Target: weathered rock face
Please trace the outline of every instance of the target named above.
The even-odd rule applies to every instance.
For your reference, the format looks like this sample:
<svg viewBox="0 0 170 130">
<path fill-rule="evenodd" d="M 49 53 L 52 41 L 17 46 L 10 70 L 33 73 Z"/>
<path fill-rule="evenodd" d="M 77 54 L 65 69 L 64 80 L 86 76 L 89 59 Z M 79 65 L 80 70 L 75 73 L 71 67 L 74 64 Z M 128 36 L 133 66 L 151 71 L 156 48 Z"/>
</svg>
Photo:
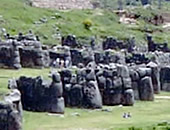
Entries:
<svg viewBox="0 0 170 130">
<path fill-rule="evenodd" d="M 122 104 L 126 106 L 132 106 L 134 103 L 135 98 L 134 100 L 134 94 L 133 89 L 128 89 L 124 91 L 123 99 Z"/>
<path fill-rule="evenodd" d="M 76 49 L 72 49 L 71 52 L 72 65 L 77 65 L 81 63 L 83 63 L 83 59 L 82 52 L 80 50 Z"/>
<path fill-rule="evenodd" d="M 155 83 L 155 76 L 153 75 L 154 71 L 150 68 L 146 68 L 146 66 L 132 66 L 134 67 L 130 67 L 130 75 L 132 82 L 132 88 L 134 91 L 134 98 L 137 100 L 144 100 L 149 101 L 147 100 L 151 101 L 154 100 L 154 90 L 152 81 L 152 77 L 154 79 L 153 81 L 155 84 L 155 93 L 160 91 L 158 91 L 159 86 L 158 85 L 156 81 Z"/>
<path fill-rule="evenodd" d="M 168 44 L 166 43 L 156 43 L 152 40 L 152 36 L 148 35 L 147 37 L 148 45 L 148 51 L 152 52 L 156 51 L 169 52 L 170 52 L 169 47 L 168 49 Z M 161 16 L 161 19 L 160 17 L 156 15 L 154 19 L 152 21 L 151 19 L 151 23 L 153 21 L 154 24 L 157 25 L 158 25 L 159 21 L 162 23 L 161 21 L 163 20 Z M 148 1 L 146 0 L 141 0 L 144 1 Z"/>
<path fill-rule="evenodd" d="M 19 51 L 17 46 L 14 45 L 16 44 L 11 43 L 11 45 L 9 46 L 5 46 L 5 45 L 0 47 L 0 66 L 3 67 L 7 67 L 16 69 L 20 69 L 21 67 L 20 60 L 20 56 Z"/>
<path fill-rule="evenodd" d="M 149 0 L 141 0 L 142 5 L 145 5 L 150 4 Z"/>
<path fill-rule="evenodd" d="M 154 92 L 154 93 L 159 94 L 161 89 L 160 84 L 160 70 L 157 64 L 153 62 L 149 62 L 151 63 L 147 64 L 147 67 L 151 68 L 151 72 L 152 70 L 151 75 L 152 81 Z"/>
<path fill-rule="evenodd" d="M 0 130 L 21 130 L 22 128 L 22 106 L 21 104 L 20 95 L 19 91 L 15 90 L 13 90 L 10 94 L 5 97 L 5 102 L 0 102 Z"/>
<path fill-rule="evenodd" d="M 118 41 L 118 40 L 112 37 L 108 37 L 103 43 L 103 48 L 104 50 L 111 49 L 121 49 L 126 48 L 126 46 L 122 41 Z"/>
<path fill-rule="evenodd" d="M 99 89 L 97 85 L 97 82 L 95 81 L 90 80 L 92 81 L 88 81 L 86 85 L 86 87 L 85 85 L 83 89 L 84 95 L 83 107 L 84 105 L 85 107 L 86 108 L 101 108 L 102 106 L 102 100 Z"/>
<path fill-rule="evenodd" d="M 37 67 L 41 68 L 44 67 L 43 60 L 43 52 L 40 50 L 33 49 L 29 48 L 28 49 L 24 48 L 22 49 L 20 49 L 21 61 L 21 65 L 24 67 L 36 68 Z"/>
<path fill-rule="evenodd" d="M 3 43 L 0 42 L 0 67 L 4 67 L 16 69 L 20 69 L 22 67 L 38 68 L 49 67 L 50 60 L 49 53 L 47 50 L 43 50 L 40 42 L 38 41 L 15 41 L 17 40 L 10 41 L 10 40 Z"/>
<path fill-rule="evenodd" d="M 129 76 L 129 71 L 128 67 L 123 65 L 117 64 L 118 65 L 114 64 L 116 65 L 112 67 L 108 67 L 101 69 L 103 68 L 98 68 L 98 70 L 96 70 L 96 75 L 98 83 L 99 88 L 103 98 L 103 104 L 106 105 L 117 105 L 121 104 L 126 105 L 133 105 L 134 103 L 134 94 L 132 89 L 130 75 Z"/>
<path fill-rule="evenodd" d="M 160 77 L 161 85 L 161 89 L 164 91 L 170 91 L 170 67 L 168 66 L 164 67 L 162 67 L 160 71 Z"/>
<path fill-rule="evenodd" d="M 57 68 L 65 67 L 66 68 L 70 67 L 72 64 L 71 57 L 70 48 L 66 46 L 58 46 L 56 47 L 55 47 L 49 51 L 50 62 L 50 66 Z"/>
<path fill-rule="evenodd" d="M 20 77 L 17 81 L 17 86 L 21 93 L 21 96 L 23 107 L 25 110 L 34 111 L 49 112 L 56 113 L 64 113 L 64 99 L 62 96 L 63 92 L 62 85 L 60 78 L 60 75 L 56 73 L 52 75 L 52 83 L 46 82 L 40 77 L 34 78 Z"/>
<path fill-rule="evenodd" d="M 87 66 L 90 62 L 94 62 L 95 59 L 94 56 L 93 52 L 86 50 L 75 49 L 71 49 L 71 53 L 72 65 L 74 65 L 79 66 L 77 65 L 81 64 L 85 66 Z"/>
<path fill-rule="evenodd" d="M 60 72 L 61 74 L 64 90 L 64 97 L 66 101 L 66 103 L 65 101 L 66 106 L 76 107 L 80 107 L 94 109 L 103 107 L 102 106 L 102 100 L 101 96 L 96 80 L 95 73 L 93 69 L 84 68 L 79 70 L 78 70 L 76 74 L 74 74 L 69 70 L 63 70 Z"/>
<path fill-rule="evenodd" d="M 145 54 L 137 53 L 132 53 L 131 56 L 126 56 L 126 63 L 130 63 L 141 64 L 146 64 L 150 62 L 150 60 L 151 59 L 147 58 Z"/>
<path fill-rule="evenodd" d="M 9 48 L 5 47 L 1 47 L 0 50 L 0 58 L 1 56 L 0 60 L 1 66 L 10 66 L 11 62 L 12 62 L 11 53 L 11 49 L 8 47 Z M 7 59 L 9 60 L 6 60 Z"/>
<path fill-rule="evenodd" d="M 116 63 L 125 64 L 125 58 L 122 53 L 117 53 L 112 50 L 107 50 L 105 51 L 99 52 L 95 52 L 95 54 L 94 55 L 96 64 L 103 64 Z"/>
<path fill-rule="evenodd" d="M 73 48 L 78 47 L 78 43 L 76 39 L 76 36 L 72 35 L 68 35 L 67 37 L 62 37 L 62 46 L 68 46 Z"/>
<path fill-rule="evenodd" d="M 140 94 L 140 99 L 142 100 L 149 101 L 153 101 L 154 99 L 154 92 L 152 84 L 152 81 L 150 77 L 147 76 L 141 79 L 139 88 Z"/>
<path fill-rule="evenodd" d="M 32 5 L 36 7 L 47 8 L 63 9 L 89 9 L 93 7 L 91 3 L 90 4 L 90 0 L 30 0 L 32 1 Z"/>
</svg>

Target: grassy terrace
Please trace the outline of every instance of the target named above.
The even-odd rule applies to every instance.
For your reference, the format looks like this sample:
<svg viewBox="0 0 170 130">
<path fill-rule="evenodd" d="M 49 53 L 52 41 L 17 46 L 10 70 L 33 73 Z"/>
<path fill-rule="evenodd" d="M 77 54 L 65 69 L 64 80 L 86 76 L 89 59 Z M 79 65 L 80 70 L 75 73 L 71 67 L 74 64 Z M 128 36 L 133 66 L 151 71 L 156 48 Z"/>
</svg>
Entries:
<svg viewBox="0 0 170 130">
<path fill-rule="evenodd" d="M 167 123 L 165 122 L 170 122 L 170 100 L 166 99 L 157 99 L 153 102 L 142 102 L 137 101 L 133 107 L 105 106 L 104 105 L 104 109 L 108 109 L 112 112 L 108 112 L 99 110 L 91 110 L 71 108 L 66 108 L 65 111 L 64 117 L 54 116 L 49 116 L 48 113 L 42 113 L 30 112 L 24 111 L 24 118 L 23 120 L 24 130 L 64 130 L 68 129 L 70 130 L 81 129 L 92 130 L 97 129 L 101 130 L 105 129 L 114 130 L 135 130 L 131 128 L 133 127 L 138 128 L 142 128 L 142 129 L 143 130 L 152 130 L 154 126 L 157 130 L 164 130 L 166 128 L 170 128 L 170 125 L 166 124 Z M 41 75 L 46 79 L 47 79 L 49 71 L 49 69 L 44 69 L 40 70 L 36 69 L 26 69 L 16 70 L 0 69 L 0 94 L 3 95 L 9 90 L 7 88 L 8 78 L 17 77 L 24 75 L 31 76 L 36 76 Z M 124 112 L 131 112 L 132 114 L 132 118 L 128 119 L 121 118 Z M 170 96 L 170 93 L 165 92 L 161 92 L 160 96 Z M 79 116 L 73 116 L 73 113 L 78 113 L 81 115 Z M 137 129 L 137 130 L 141 130 L 141 129 Z"/>
</svg>

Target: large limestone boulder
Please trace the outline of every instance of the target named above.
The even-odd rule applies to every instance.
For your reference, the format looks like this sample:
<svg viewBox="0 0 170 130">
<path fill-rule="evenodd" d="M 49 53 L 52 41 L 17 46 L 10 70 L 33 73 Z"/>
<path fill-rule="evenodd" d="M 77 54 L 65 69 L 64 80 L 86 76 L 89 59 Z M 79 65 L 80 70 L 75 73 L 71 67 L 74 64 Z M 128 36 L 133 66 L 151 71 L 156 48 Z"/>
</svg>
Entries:
<svg viewBox="0 0 170 130">
<path fill-rule="evenodd" d="M 153 101 L 154 99 L 154 92 L 151 78 L 147 76 L 141 79 L 139 87 L 140 97 L 141 100 L 149 101 Z"/>
<path fill-rule="evenodd" d="M 83 101 L 83 89 L 81 85 L 77 84 L 75 85 L 73 85 L 70 90 L 67 96 L 68 96 L 69 100 L 68 98 L 69 101 L 67 105 L 67 106 L 76 107 L 82 107 Z"/>
<path fill-rule="evenodd" d="M 123 103 L 122 104 L 126 106 L 132 106 L 134 103 L 134 93 L 132 89 L 129 89 L 125 90 L 125 91 L 123 95 Z"/>
<path fill-rule="evenodd" d="M 121 64 L 117 64 L 117 70 L 118 76 L 120 76 L 124 78 L 129 78 L 130 75 L 129 70 L 127 66 Z"/>
<path fill-rule="evenodd" d="M 103 98 L 103 104 L 106 105 L 118 105 L 122 104 L 122 90 L 118 89 L 107 89 L 104 91 Z"/>
<path fill-rule="evenodd" d="M 132 81 L 132 88 L 134 92 L 134 96 L 135 100 L 140 100 L 139 91 L 139 83 L 134 81 L 133 83 Z"/>
<path fill-rule="evenodd" d="M 21 96 L 20 92 L 16 89 L 15 89 L 13 90 L 12 91 L 12 92 L 5 96 L 5 98 L 3 102 L 0 102 L 0 130 L 21 130 L 22 128 L 22 109 L 21 100 Z"/>
<path fill-rule="evenodd" d="M 98 108 L 102 108 L 102 98 L 99 90 L 97 84 L 97 82 L 93 81 L 88 81 L 86 87 L 85 85 L 83 89 L 84 95 L 84 97 L 83 104 L 85 108 L 91 108 L 93 109 Z"/>
<path fill-rule="evenodd" d="M 164 91 L 170 91 L 170 66 L 164 66 L 166 67 L 162 67 L 160 71 L 160 77 L 161 85 L 161 89 Z"/>
<path fill-rule="evenodd" d="M 152 70 L 151 74 L 152 82 L 154 90 L 155 93 L 158 94 L 160 93 L 160 72 L 159 68 L 157 64 L 153 62 L 151 62 L 147 64 L 147 67 L 151 68 L 151 72 Z"/>
<path fill-rule="evenodd" d="M 18 89 L 21 93 L 21 98 L 23 106 L 23 107 L 25 110 L 34 111 L 46 112 L 59 113 L 64 113 L 64 100 L 62 96 L 63 96 L 63 88 L 62 83 L 60 80 L 60 75 L 57 73 L 53 73 L 52 76 L 52 82 L 43 80 L 42 77 L 30 78 L 32 77 L 20 77 L 17 81 L 17 85 Z"/>
</svg>

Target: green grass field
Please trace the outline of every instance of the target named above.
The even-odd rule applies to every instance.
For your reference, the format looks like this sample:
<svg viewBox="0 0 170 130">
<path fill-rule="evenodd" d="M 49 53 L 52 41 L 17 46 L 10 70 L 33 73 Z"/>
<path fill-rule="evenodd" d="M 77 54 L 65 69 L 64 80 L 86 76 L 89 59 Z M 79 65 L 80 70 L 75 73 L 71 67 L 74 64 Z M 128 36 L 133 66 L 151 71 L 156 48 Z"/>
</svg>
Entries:
<svg viewBox="0 0 170 130">
<path fill-rule="evenodd" d="M 170 128 L 170 100 L 166 99 L 157 99 L 153 102 L 145 102 L 137 101 L 133 107 L 110 106 L 104 106 L 103 109 L 108 109 L 112 112 L 108 112 L 99 110 L 91 110 L 71 108 L 66 108 L 65 111 L 64 117 L 54 116 L 49 116 L 48 113 L 42 113 L 30 112 L 24 111 L 23 126 L 24 130 L 83 130 L 81 129 L 90 130 L 117 130 L 155 130 L 154 127 L 157 130 L 167 130 L 167 128 Z M 49 69 L 25 69 L 18 70 L 0 69 L 0 91 L 1 97 L 8 91 L 7 87 L 8 79 L 13 77 L 17 77 L 25 75 L 26 76 L 31 76 L 36 77 L 34 76 L 42 75 L 46 80 L 48 77 Z M 133 118 L 127 119 L 122 118 L 123 112 L 130 112 Z M 170 96 L 170 93 L 162 92 L 159 96 Z M 74 116 L 73 113 L 79 113 L 79 116 Z"/>
</svg>

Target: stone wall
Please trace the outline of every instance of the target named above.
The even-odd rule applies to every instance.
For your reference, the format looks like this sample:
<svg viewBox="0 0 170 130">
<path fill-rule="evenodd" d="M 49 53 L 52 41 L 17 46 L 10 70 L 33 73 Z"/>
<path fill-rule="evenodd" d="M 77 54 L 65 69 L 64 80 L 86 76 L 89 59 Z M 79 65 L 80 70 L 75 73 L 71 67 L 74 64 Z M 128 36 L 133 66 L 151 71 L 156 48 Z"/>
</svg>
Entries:
<svg viewBox="0 0 170 130">
<path fill-rule="evenodd" d="M 64 100 L 62 96 L 63 94 L 62 83 L 60 79 L 60 75 L 57 73 L 52 75 L 52 81 L 47 81 L 42 79 L 42 77 L 31 78 L 29 77 L 21 77 L 16 81 L 17 87 L 17 88 L 21 93 L 21 100 L 23 105 L 23 109 L 30 111 L 46 112 L 55 113 L 62 113 L 63 115 L 65 106 L 64 104 Z M 11 86 L 10 84 L 9 86 Z"/>
<path fill-rule="evenodd" d="M 63 9 L 88 9 L 93 7 L 89 0 L 32 0 L 32 5 L 36 7 L 47 8 Z"/>
<path fill-rule="evenodd" d="M 19 91 L 15 89 L 16 90 L 12 90 L 12 92 L 5 96 L 4 101 L 1 101 L 0 104 L 0 130 L 21 130 L 22 128 L 22 110 L 21 99 L 20 101 L 21 97 L 20 97 L 21 95 Z"/>
</svg>

